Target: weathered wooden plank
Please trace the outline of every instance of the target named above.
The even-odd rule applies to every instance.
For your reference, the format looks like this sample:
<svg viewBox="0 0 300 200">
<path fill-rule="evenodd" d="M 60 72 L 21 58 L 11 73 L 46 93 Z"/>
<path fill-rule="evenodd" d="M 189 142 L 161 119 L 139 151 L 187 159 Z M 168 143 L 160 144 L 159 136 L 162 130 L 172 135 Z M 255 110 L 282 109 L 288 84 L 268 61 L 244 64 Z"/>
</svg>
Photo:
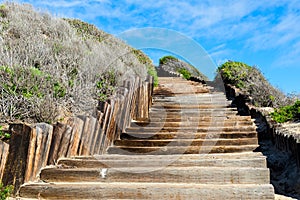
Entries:
<svg viewBox="0 0 300 200">
<path fill-rule="evenodd" d="M 42 142 L 43 138 L 42 131 L 39 127 L 36 127 L 36 134 L 37 132 L 36 140 L 36 144 L 35 155 L 33 169 L 32 176 L 33 180 L 34 178 L 33 176 L 38 173 L 38 172 L 40 168 L 38 167 L 39 165 L 42 152 L 42 144 L 43 146 Z"/>
<path fill-rule="evenodd" d="M 67 155 L 67 154 L 70 144 L 70 140 L 72 131 L 72 127 L 71 127 L 67 125 L 62 133 L 61 143 L 60 143 L 57 156 L 59 158 L 68 156 Z"/>
<path fill-rule="evenodd" d="M 240 152 L 253 151 L 259 146 L 257 145 L 244 145 L 236 146 L 229 145 L 225 146 L 187 146 L 189 147 L 183 146 L 175 146 L 153 147 L 139 147 L 129 146 L 131 147 L 125 146 L 123 147 L 113 146 L 108 149 L 108 153 L 113 154 L 135 155 L 143 154 L 156 155 L 178 154 L 198 154 L 219 153 L 233 153 Z"/>
<path fill-rule="evenodd" d="M 192 200 L 201 199 L 205 199 L 216 200 L 223 199 L 238 200 L 242 199 L 261 200 L 274 200 L 274 190 L 271 184 L 246 184 L 242 185 L 238 184 L 214 184 L 174 183 L 134 183 L 122 182 L 117 184 L 105 183 L 76 183 L 71 185 L 67 183 L 55 184 L 57 185 L 49 184 L 37 184 L 27 185 L 21 188 L 20 193 L 20 197 L 52 199 L 128 199 L 157 199 L 161 200 L 180 199 Z"/>
<path fill-rule="evenodd" d="M 0 166 L 0 179 L 1 181 L 3 176 L 6 163 L 9 150 L 9 144 L 6 143 L 2 141 L 0 141 L 0 163 L 1 161 Z"/>
<path fill-rule="evenodd" d="M 130 79 L 132 80 L 128 81 L 126 86 L 127 90 L 127 95 L 125 95 L 125 97 L 124 104 L 125 102 L 124 115 L 123 119 L 124 121 L 122 131 L 123 132 L 126 130 L 124 129 L 130 125 L 132 115 L 131 114 L 131 109 L 133 105 L 134 98 L 133 97 L 134 92 L 134 88 L 131 86 L 134 85 L 136 80 L 134 79 Z"/>
<path fill-rule="evenodd" d="M 24 182 L 32 181 L 34 177 L 34 166 L 36 151 L 36 143 L 37 137 L 36 128 L 32 128 L 31 131 L 30 137 L 30 141 L 28 150 L 27 163 L 26 169 L 25 178 Z"/>
<path fill-rule="evenodd" d="M 111 98 L 110 101 L 110 108 L 111 108 L 109 117 L 108 118 L 107 125 L 105 126 L 107 126 L 104 139 L 103 141 L 103 145 L 104 149 L 103 148 L 104 152 L 106 149 L 110 144 L 111 130 L 112 132 L 111 128 L 113 128 L 114 122 L 114 115 L 116 110 L 115 108 L 116 100 L 115 98 Z"/>
<path fill-rule="evenodd" d="M 77 181 L 86 182 L 144 182 L 185 183 L 215 184 L 269 184 L 269 170 L 266 168 L 260 168 L 242 167 L 244 168 L 234 167 L 223 168 L 221 167 L 200 167 L 196 166 L 188 167 L 174 167 L 170 166 L 162 168 L 160 166 L 157 168 L 146 168 L 140 167 L 120 168 L 116 169 L 112 168 L 108 169 L 104 168 L 97 169 L 91 168 L 67 169 L 49 168 L 42 169 L 41 178 L 47 182 L 79 182 Z M 106 169 L 106 173 L 104 177 L 99 173 L 103 170 L 101 169 Z"/>
<path fill-rule="evenodd" d="M 79 155 L 85 155 L 88 141 L 88 135 L 90 119 L 88 116 L 79 116 L 84 122 L 83 129 L 81 137 L 79 151 Z"/>
<path fill-rule="evenodd" d="M 67 157 L 79 155 L 80 154 L 78 154 L 81 137 L 83 131 L 83 127 L 84 123 L 82 119 L 75 117 L 77 118 L 70 118 L 67 122 L 67 123 L 72 129 L 70 141 L 70 145 L 67 153 Z"/>
<path fill-rule="evenodd" d="M 101 135 L 101 140 L 99 140 L 100 145 L 98 146 L 100 147 L 99 150 L 98 154 L 104 154 L 104 151 L 105 153 L 107 146 L 106 148 L 105 143 L 106 133 L 109 121 L 109 118 L 111 114 L 111 105 L 107 103 L 107 106 L 105 112 L 105 116 L 103 122 L 102 131 L 100 137 Z"/>
<path fill-rule="evenodd" d="M 126 146 L 141 147 L 154 146 L 152 147 L 159 146 L 171 146 L 169 147 L 176 146 L 207 146 L 216 145 L 220 146 L 224 145 L 254 145 L 258 143 L 258 142 L 257 138 L 247 138 L 229 139 L 225 139 L 219 138 L 213 139 L 209 138 L 205 139 L 166 139 L 154 140 L 144 139 L 140 138 L 142 139 L 130 140 L 116 140 L 114 144 L 116 146 Z"/>
<path fill-rule="evenodd" d="M 107 137 L 107 144 L 105 145 L 109 146 L 113 144 L 113 140 L 114 140 L 118 124 L 117 121 L 118 116 L 120 112 L 120 99 L 116 97 L 115 99 L 114 97 L 114 102 L 113 106 L 114 108 L 112 113 L 110 122 L 108 128 Z"/>
<path fill-rule="evenodd" d="M 101 129 L 101 124 L 102 116 L 100 116 L 96 118 L 95 126 L 94 135 L 91 141 L 91 145 L 90 149 L 91 155 L 94 155 L 96 153 L 95 149 L 96 149 L 100 139 Z"/>
<path fill-rule="evenodd" d="M 9 128 L 11 135 L 11 136 L 9 144 L 9 152 L 6 163 L 3 176 L 2 181 L 4 185 L 14 185 L 14 193 L 16 193 L 20 186 L 24 183 L 25 179 L 25 174 L 27 166 L 27 162 L 28 150 L 30 141 L 31 127 L 25 124 L 11 124 Z"/>
<path fill-rule="evenodd" d="M 86 147 L 84 148 L 83 155 L 91 155 L 92 152 L 91 151 L 92 143 L 95 138 L 94 139 L 95 135 L 95 131 L 97 120 L 97 119 L 91 116 L 89 118 L 89 125 L 87 130 L 88 130 L 86 135 L 87 137 L 86 143 Z"/>
<path fill-rule="evenodd" d="M 133 86 L 129 89 L 133 92 L 131 96 L 132 99 L 131 104 L 131 110 L 130 108 L 131 115 L 130 113 L 131 119 L 136 119 L 137 111 L 137 107 L 139 95 L 140 87 L 139 88 L 140 82 L 140 78 L 138 77 L 136 77 L 135 80 L 131 86 Z"/>
<path fill-rule="evenodd" d="M 98 126 L 97 135 L 95 141 L 93 153 L 93 155 L 95 154 L 99 154 L 102 140 L 102 131 L 103 127 L 102 127 L 105 115 L 104 117 L 104 113 L 100 113 L 98 117 L 98 123 L 97 123 L 99 127 Z"/>
<path fill-rule="evenodd" d="M 53 132 L 53 126 L 50 125 L 45 123 L 40 123 L 35 125 L 37 138 L 36 136 L 36 142 L 37 146 L 36 146 L 34 162 L 34 167 L 32 175 L 32 179 L 35 180 L 37 177 L 41 168 L 46 166 L 48 159 L 50 149 L 52 140 Z"/>
<path fill-rule="evenodd" d="M 68 126 L 65 124 L 63 124 L 58 122 L 54 127 L 53 132 L 53 136 L 51 145 L 49 153 L 48 164 L 50 165 L 54 165 L 59 157 L 59 151 L 64 132 L 67 130 Z"/>
<path fill-rule="evenodd" d="M 217 167 L 245 167 L 266 168 L 266 158 L 262 156 L 261 157 L 257 157 L 233 158 L 228 157 L 220 158 L 209 158 L 198 156 L 198 159 L 187 159 L 183 157 L 176 156 L 172 157 L 162 157 L 157 156 L 153 158 L 145 155 L 145 156 L 138 159 L 133 156 L 129 156 L 126 158 L 111 157 L 111 159 L 101 159 L 101 157 L 87 159 L 73 158 L 63 158 L 58 161 L 58 165 L 65 166 L 68 168 L 112 168 L 147 167 L 149 168 L 156 167 L 156 168 L 169 166 L 178 167 L 186 167 L 199 166 L 206 167 L 204 166 Z"/>
</svg>

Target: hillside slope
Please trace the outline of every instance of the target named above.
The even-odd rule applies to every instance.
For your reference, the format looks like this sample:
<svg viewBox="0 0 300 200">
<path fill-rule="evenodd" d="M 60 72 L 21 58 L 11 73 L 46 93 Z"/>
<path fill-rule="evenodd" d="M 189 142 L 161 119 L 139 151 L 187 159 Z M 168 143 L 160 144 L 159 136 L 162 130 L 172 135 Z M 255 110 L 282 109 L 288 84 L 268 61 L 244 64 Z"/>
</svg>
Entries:
<svg viewBox="0 0 300 200">
<path fill-rule="evenodd" d="M 218 70 L 222 77 L 224 83 L 234 86 L 244 93 L 249 97 L 252 104 L 259 107 L 272 107 L 277 108 L 291 103 L 292 99 L 289 98 L 283 93 L 278 89 L 271 85 L 269 82 L 263 75 L 258 68 L 250 66 L 244 63 L 240 62 L 233 61 L 229 61 L 219 66 Z"/>
<path fill-rule="evenodd" d="M 159 64 L 158 71 L 163 71 L 170 72 L 176 74 L 181 74 L 185 77 L 184 78 L 188 79 L 192 77 L 197 77 L 200 79 L 205 81 L 209 79 L 196 68 L 190 64 L 183 61 L 179 59 L 172 56 L 164 56 L 159 60 Z"/>
<path fill-rule="evenodd" d="M 152 64 L 143 53 L 136 50 L 111 35 L 99 30 L 94 26 L 77 20 L 57 18 L 45 13 L 35 11 L 29 4 L 4 3 L 0 7 L 0 95 L 1 99 L 0 106 L 0 123 L 18 120 L 30 122 L 53 122 L 63 118 L 67 115 L 83 113 L 92 110 L 99 100 L 104 101 L 114 91 L 116 86 L 124 80 L 136 75 L 144 78 Z"/>
</svg>

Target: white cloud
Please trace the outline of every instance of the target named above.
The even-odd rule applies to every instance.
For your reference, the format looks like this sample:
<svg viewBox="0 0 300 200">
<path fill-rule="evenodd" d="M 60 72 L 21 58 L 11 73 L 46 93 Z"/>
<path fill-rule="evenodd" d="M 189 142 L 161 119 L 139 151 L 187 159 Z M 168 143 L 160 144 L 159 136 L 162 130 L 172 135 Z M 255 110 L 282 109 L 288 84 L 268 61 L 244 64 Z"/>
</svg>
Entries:
<svg viewBox="0 0 300 200">
<path fill-rule="evenodd" d="M 228 52 L 232 53 L 235 48 L 246 49 L 250 51 L 259 51 L 284 48 L 286 49 L 285 55 L 291 55 L 300 50 L 299 45 L 294 45 L 292 50 L 287 47 L 299 43 L 300 31 L 300 25 L 299 27 L 300 16 L 299 12 L 300 6 L 299 0 L 263 0 L 259 1 L 239 0 L 226 0 L 222 1 L 200 0 L 188 0 L 184 1 L 174 0 L 164 0 L 160 1 L 154 0 L 88 0 L 84 1 L 74 0 L 59 0 L 55 1 L 45 0 L 37 1 L 29 0 L 25 1 L 38 6 L 44 6 L 53 11 L 61 13 L 65 16 L 79 18 L 94 23 L 109 32 L 118 33 L 132 28 L 157 27 L 169 28 L 180 32 L 199 41 L 203 41 L 210 40 L 210 47 L 219 44 L 227 45 L 210 53 L 218 58 L 228 57 Z M 234 44 L 236 47 L 230 47 L 229 43 Z"/>
</svg>

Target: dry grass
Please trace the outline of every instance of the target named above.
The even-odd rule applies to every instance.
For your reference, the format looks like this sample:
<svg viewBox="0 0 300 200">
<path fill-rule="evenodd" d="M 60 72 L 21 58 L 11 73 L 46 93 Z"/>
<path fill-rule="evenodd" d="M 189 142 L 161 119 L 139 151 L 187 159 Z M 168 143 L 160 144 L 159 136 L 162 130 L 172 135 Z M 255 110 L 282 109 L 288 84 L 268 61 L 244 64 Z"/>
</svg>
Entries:
<svg viewBox="0 0 300 200">
<path fill-rule="evenodd" d="M 111 87 L 115 87 L 124 80 L 137 75 L 145 78 L 147 71 L 147 66 L 134 54 L 133 49 L 121 41 L 89 24 L 76 20 L 69 20 L 57 18 L 45 13 L 37 12 L 28 4 L 5 3 L 0 8 L 0 118 L 0 122 L 11 121 L 18 119 L 33 122 L 54 122 L 67 115 L 83 113 L 92 110 L 104 93 L 109 96 L 112 91 Z M 113 72 L 115 80 L 108 91 L 96 86 L 106 75 Z"/>
</svg>

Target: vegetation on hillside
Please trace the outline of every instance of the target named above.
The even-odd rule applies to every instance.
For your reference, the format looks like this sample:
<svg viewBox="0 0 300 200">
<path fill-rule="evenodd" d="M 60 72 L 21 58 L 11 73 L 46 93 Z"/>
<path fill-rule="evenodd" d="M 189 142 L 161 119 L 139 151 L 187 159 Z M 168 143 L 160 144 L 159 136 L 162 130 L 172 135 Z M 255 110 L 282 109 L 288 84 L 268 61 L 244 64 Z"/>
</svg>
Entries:
<svg viewBox="0 0 300 200">
<path fill-rule="evenodd" d="M 264 77 L 258 68 L 250 66 L 244 63 L 240 62 L 229 61 L 219 66 L 218 71 L 220 72 L 223 79 L 224 83 L 230 84 L 238 88 L 244 92 L 252 98 L 252 103 L 257 106 L 264 107 L 271 107 L 278 108 L 290 104 L 291 100 L 278 89 L 273 87 Z"/>
<path fill-rule="evenodd" d="M 297 100 L 294 104 L 281 107 L 281 108 L 275 110 L 275 112 L 271 113 L 272 119 L 279 123 L 283 123 L 289 121 L 291 121 L 300 120 L 300 100 Z"/>
<path fill-rule="evenodd" d="M 191 78 L 191 74 L 187 69 L 183 68 L 179 69 L 176 71 L 181 74 L 185 79 L 189 80 Z"/>
<path fill-rule="evenodd" d="M 5 200 L 9 197 L 13 190 L 13 186 L 9 185 L 11 186 L 4 186 L 2 182 L 0 182 L 0 200 Z"/>
<path fill-rule="evenodd" d="M 158 77 L 156 68 L 153 64 L 149 57 L 144 54 L 141 50 L 133 49 L 132 50 L 132 51 L 136 57 L 137 57 L 140 62 L 141 63 L 147 66 L 148 74 L 152 76 L 154 80 L 154 85 L 155 87 L 158 86 Z"/>
<path fill-rule="evenodd" d="M 151 62 L 142 52 L 138 52 L 121 41 L 89 24 L 76 19 L 62 19 L 54 17 L 48 14 L 35 11 L 29 4 L 6 3 L 0 6 L 0 122 L 19 120 L 30 122 L 53 122 L 72 114 L 83 114 L 92 110 L 99 100 L 105 101 L 122 81 L 136 75 L 144 78 L 151 67 Z"/>
<path fill-rule="evenodd" d="M 159 59 L 159 64 L 163 65 L 168 63 L 170 61 L 179 61 L 176 57 L 169 55 L 167 56 L 165 56 Z"/>
<path fill-rule="evenodd" d="M 165 56 L 159 59 L 159 62 L 160 66 L 158 66 L 162 68 L 166 71 L 173 72 L 177 73 L 182 74 L 185 79 L 189 79 L 192 77 L 199 77 L 204 80 L 208 80 L 208 78 L 200 72 L 199 71 L 199 70 L 190 64 L 180 60 L 177 58 L 173 56 L 167 55 L 169 56 Z"/>
</svg>

